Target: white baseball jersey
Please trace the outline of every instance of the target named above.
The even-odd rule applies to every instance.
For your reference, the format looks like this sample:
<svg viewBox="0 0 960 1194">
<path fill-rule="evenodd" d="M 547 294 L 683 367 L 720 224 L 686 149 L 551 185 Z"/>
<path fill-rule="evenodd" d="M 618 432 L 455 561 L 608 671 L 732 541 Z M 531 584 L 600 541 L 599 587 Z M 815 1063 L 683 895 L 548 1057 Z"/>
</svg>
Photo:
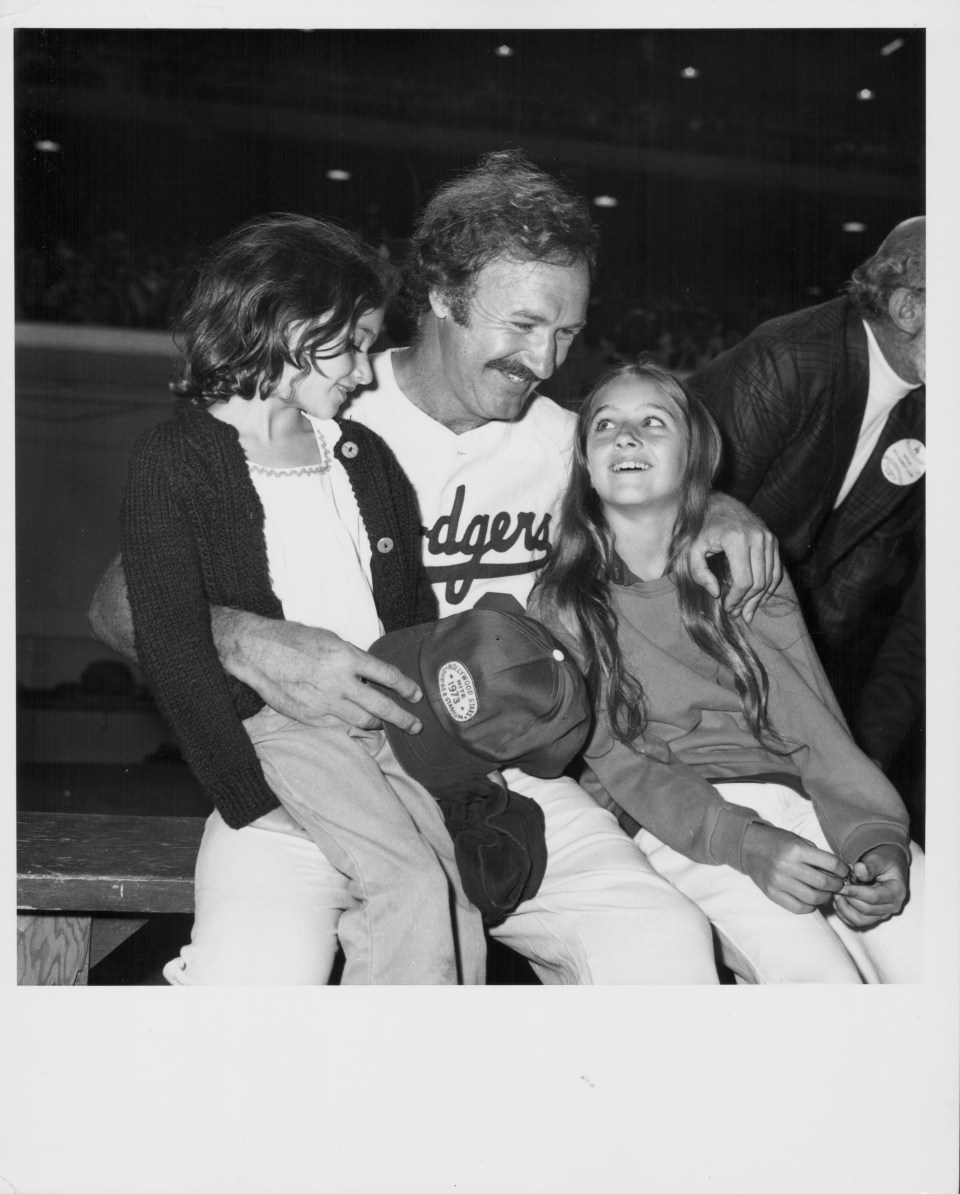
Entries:
<svg viewBox="0 0 960 1194">
<path fill-rule="evenodd" d="M 575 416 L 543 396 L 534 396 L 516 422 L 497 420 L 458 435 L 416 408 L 397 386 L 389 351 L 371 358 L 377 385 L 359 392 L 344 413 L 373 430 L 387 442 L 415 488 L 424 525 L 424 561 L 443 616 L 470 608 L 486 592 L 511 592 L 524 606 L 538 570 L 549 548 L 551 528 L 569 475 Z"/>
</svg>

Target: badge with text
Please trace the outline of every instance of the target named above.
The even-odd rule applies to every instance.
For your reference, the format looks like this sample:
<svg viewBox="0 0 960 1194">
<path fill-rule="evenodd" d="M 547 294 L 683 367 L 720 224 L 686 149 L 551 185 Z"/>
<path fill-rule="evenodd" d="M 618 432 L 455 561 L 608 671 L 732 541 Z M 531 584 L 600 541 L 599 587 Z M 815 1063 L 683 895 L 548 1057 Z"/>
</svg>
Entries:
<svg viewBox="0 0 960 1194">
<path fill-rule="evenodd" d="M 889 446 L 883 454 L 881 465 L 883 474 L 887 480 L 896 485 L 903 486 L 913 484 L 923 476 L 925 471 L 925 446 L 921 441 L 914 439 L 902 439 Z"/>
<path fill-rule="evenodd" d="M 439 695 L 451 717 L 460 722 L 468 721 L 476 715 L 479 706 L 475 683 L 468 669 L 459 661 L 453 660 L 444 664 L 440 669 L 438 675 L 438 689 Z"/>
</svg>

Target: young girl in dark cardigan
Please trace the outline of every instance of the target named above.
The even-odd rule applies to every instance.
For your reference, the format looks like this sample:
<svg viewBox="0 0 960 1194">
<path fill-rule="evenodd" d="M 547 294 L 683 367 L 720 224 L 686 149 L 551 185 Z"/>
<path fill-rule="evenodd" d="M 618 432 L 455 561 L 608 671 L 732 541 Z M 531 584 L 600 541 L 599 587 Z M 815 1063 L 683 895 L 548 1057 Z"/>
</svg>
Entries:
<svg viewBox="0 0 960 1194">
<path fill-rule="evenodd" d="M 906 809 L 882 772 L 854 745 L 814 650 L 787 579 L 747 625 L 733 618 L 689 574 L 688 547 L 699 530 L 720 456 L 720 436 L 709 414 L 673 375 L 643 360 L 611 371 L 594 385 L 579 413 L 571 481 L 563 503 L 552 555 L 531 598 L 530 610 L 571 647 L 588 678 L 597 713 L 582 784 L 601 803 L 614 809 L 656 870 L 702 909 L 719 936 L 726 962 L 743 982 L 892 982 L 920 980 L 923 855 L 909 839 Z"/>
<path fill-rule="evenodd" d="M 159 708 L 222 822 L 233 830 L 253 823 L 283 833 L 307 833 L 349 880 L 354 901 L 334 926 L 345 953 L 344 983 L 447 983 L 483 981 L 484 947 L 479 917 L 462 892 L 451 843 L 434 799 L 400 769 L 381 731 L 303 725 L 276 713 L 250 688 L 226 673 L 217 659 L 210 628 L 211 604 L 323 627 L 364 650 L 383 633 L 436 618 L 436 604 L 421 563 L 418 510 L 413 490 L 384 441 L 360 424 L 342 424 L 334 417 L 355 386 L 371 381 L 368 354 L 380 331 L 390 280 L 374 250 L 340 227 L 299 215 L 282 214 L 249 221 L 219 243 L 202 264 L 177 324 L 182 376 L 172 387 L 183 401 L 177 417 L 146 432 L 133 451 L 123 514 L 123 554 L 140 663 Z M 216 982 L 216 974 L 196 974 L 189 944 L 167 973 L 174 982 Z M 270 982 L 251 957 L 246 970 L 251 982 Z M 332 965 L 337 942 L 332 930 L 327 957 Z"/>
</svg>

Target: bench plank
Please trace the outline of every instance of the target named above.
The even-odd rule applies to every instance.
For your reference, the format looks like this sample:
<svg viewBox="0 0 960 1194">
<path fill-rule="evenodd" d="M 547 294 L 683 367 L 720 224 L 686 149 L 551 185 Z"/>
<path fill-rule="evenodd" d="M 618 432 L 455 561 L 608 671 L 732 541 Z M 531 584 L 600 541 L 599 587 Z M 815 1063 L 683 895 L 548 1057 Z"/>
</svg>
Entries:
<svg viewBox="0 0 960 1194">
<path fill-rule="evenodd" d="M 103 911 L 141 913 L 193 911 L 195 861 L 204 826 L 203 817 L 125 816 L 91 814 L 22 812 L 18 816 L 18 908 L 27 911 Z"/>
</svg>

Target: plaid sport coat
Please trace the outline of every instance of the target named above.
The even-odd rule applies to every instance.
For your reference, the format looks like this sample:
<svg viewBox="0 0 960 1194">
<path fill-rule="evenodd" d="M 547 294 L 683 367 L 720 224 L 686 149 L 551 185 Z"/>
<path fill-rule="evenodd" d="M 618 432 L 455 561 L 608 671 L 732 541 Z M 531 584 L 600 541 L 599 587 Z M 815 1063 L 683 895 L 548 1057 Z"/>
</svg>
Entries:
<svg viewBox="0 0 960 1194">
<path fill-rule="evenodd" d="M 914 544 L 923 530 L 924 481 L 898 485 L 887 479 L 880 465 L 887 447 L 905 438 L 924 442 L 925 387 L 915 390 L 897 404 L 853 489 L 835 511 L 833 506 L 853 454 L 865 410 L 869 384 L 868 342 L 859 312 L 846 297 L 772 320 L 692 375 L 688 381 L 716 417 L 724 438 L 724 461 L 717 487 L 747 504 L 778 537 L 783 557 L 818 635 L 829 646 L 842 646 L 854 633 L 884 585 L 908 580 Z"/>
</svg>

